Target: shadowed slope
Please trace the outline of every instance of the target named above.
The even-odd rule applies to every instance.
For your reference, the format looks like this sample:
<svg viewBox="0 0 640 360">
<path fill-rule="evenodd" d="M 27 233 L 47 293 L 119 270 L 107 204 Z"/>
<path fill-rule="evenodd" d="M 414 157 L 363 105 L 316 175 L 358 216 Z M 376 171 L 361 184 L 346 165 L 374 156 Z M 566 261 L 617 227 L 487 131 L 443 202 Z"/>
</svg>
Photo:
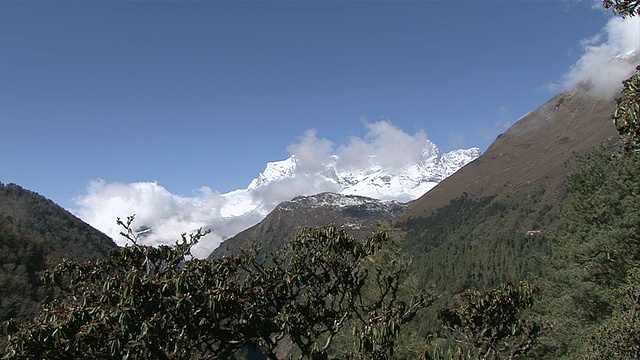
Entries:
<svg viewBox="0 0 640 360">
<path fill-rule="evenodd" d="M 49 200 L 38 194 L 14 184 L 4 185 L 0 182 L 0 295 L 0 321 L 13 317 L 21 319 L 29 318 L 39 309 L 41 300 L 48 295 L 40 285 L 40 276 L 41 272 L 56 265 L 64 258 L 84 261 L 106 256 L 109 250 L 116 247 L 115 243 L 108 237 Z"/>
</svg>

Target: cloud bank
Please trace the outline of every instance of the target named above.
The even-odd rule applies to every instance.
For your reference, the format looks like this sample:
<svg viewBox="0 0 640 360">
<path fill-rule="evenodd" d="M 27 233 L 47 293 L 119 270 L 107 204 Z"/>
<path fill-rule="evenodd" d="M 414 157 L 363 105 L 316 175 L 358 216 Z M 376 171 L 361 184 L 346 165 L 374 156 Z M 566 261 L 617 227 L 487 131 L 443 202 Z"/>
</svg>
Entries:
<svg viewBox="0 0 640 360">
<path fill-rule="evenodd" d="M 584 51 L 583 55 L 563 78 L 560 84 L 553 85 L 552 89 L 572 90 L 578 88 L 585 89 L 590 95 L 607 99 L 615 98 L 619 93 L 622 81 L 631 75 L 639 62 L 640 50 L 640 21 L 636 18 L 623 19 L 619 17 L 612 17 L 600 34 L 585 40 L 581 44 Z"/>
<path fill-rule="evenodd" d="M 85 221 L 111 237 L 120 245 L 125 245 L 125 239 L 118 235 L 121 230 L 116 224 L 116 218 L 123 218 L 135 214 L 134 229 L 151 227 L 151 232 L 145 233 L 140 240 L 144 245 L 174 244 L 182 233 L 190 233 L 199 228 L 212 229 L 211 233 L 201 240 L 193 249 L 193 256 L 204 258 L 225 239 L 257 223 L 279 203 L 301 195 L 311 195 L 326 191 L 339 192 L 340 186 L 325 175 L 331 169 L 342 171 L 362 171 L 374 167 L 393 169 L 433 156 L 437 149 L 427 138 L 423 130 L 411 135 L 404 132 L 389 122 L 382 121 L 372 123 L 365 123 L 366 133 L 364 137 L 352 137 L 347 144 L 337 146 L 327 139 L 319 138 L 315 130 L 308 130 L 294 143 L 286 149 L 296 157 L 298 163 L 293 177 L 283 177 L 252 189 L 241 189 L 225 194 L 220 194 L 205 186 L 199 189 L 194 196 L 181 196 L 173 194 L 156 182 L 110 183 L 100 179 L 89 182 L 85 193 L 74 200 L 78 210 L 73 211 Z"/>
<path fill-rule="evenodd" d="M 347 145 L 339 147 L 337 153 L 339 160 L 337 165 L 342 169 L 346 170 L 356 168 L 368 167 L 372 165 L 377 165 L 385 168 L 396 169 L 401 167 L 410 162 L 419 162 L 423 157 L 425 148 L 431 148 L 432 145 L 423 131 L 419 131 L 413 135 L 407 134 L 389 122 L 385 121 L 371 123 L 365 123 L 367 130 L 365 138 L 352 137 L 349 141 Z"/>
</svg>

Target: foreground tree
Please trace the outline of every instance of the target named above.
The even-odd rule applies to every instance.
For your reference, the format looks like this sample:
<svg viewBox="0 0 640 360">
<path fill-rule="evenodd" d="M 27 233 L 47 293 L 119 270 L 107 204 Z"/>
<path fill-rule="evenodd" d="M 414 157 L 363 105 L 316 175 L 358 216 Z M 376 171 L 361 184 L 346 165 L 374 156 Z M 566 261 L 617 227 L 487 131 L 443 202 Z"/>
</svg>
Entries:
<svg viewBox="0 0 640 360">
<path fill-rule="evenodd" d="M 483 292 L 476 290 L 469 290 L 458 296 L 458 306 L 444 309 L 439 312 L 439 317 L 442 322 L 445 338 L 451 345 L 445 350 L 435 343 L 425 356 L 428 359 L 514 359 L 524 357 L 533 349 L 539 336 L 546 326 L 539 318 L 532 316 L 525 316 L 524 311 L 532 306 L 535 298 L 540 292 L 539 288 L 531 285 L 527 282 L 521 282 L 517 285 L 510 282 L 504 282 L 497 286 Z"/>
<path fill-rule="evenodd" d="M 9 322 L 5 324 L 8 340 L 2 356 L 15 359 L 122 358 L 159 359 L 232 358 L 239 349 L 250 347 L 259 348 L 267 357 L 275 359 L 279 344 L 286 338 L 296 346 L 303 357 L 326 358 L 335 336 L 350 322 L 358 335 L 362 329 L 387 328 L 392 330 L 382 334 L 378 331 L 367 332 L 353 340 L 357 350 L 351 357 L 370 354 L 381 359 L 391 355 L 400 326 L 433 300 L 425 292 L 401 301 L 395 279 L 399 277 L 400 270 L 377 274 L 376 278 L 390 279 L 385 282 L 372 282 L 371 286 L 381 285 L 374 298 L 364 299 L 362 295 L 369 279 L 366 261 L 372 258 L 388 240 L 386 232 L 378 232 L 360 242 L 334 226 L 318 229 L 305 229 L 282 252 L 271 255 L 263 264 L 256 261 L 255 252 L 245 252 L 238 256 L 214 260 L 191 259 L 190 249 L 206 232 L 200 230 L 188 238 L 184 236 L 175 246 L 146 247 L 138 244 L 130 218 L 125 222 L 119 221 L 130 244 L 123 248 L 112 251 L 109 256 L 94 263 L 65 261 L 44 276 L 45 283 L 63 289 L 68 295 L 45 305 L 35 321 L 23 323 Z"/>
<path fill-rule="evenodd" d="M 587 359 L 638 359 L 640 356 L 640 267 L 635 267 L 629 271 L 629 275 L 626 284 L 618 288 L 613 291 L 614 303 L 615 308 L 611 317 L 595 331 L 590 334 L 587 339 L 589 347 L 588 351 L 584 358 Z"/>
<path fill-rule="evenodd" d="M 626 152 L 640 152 L 640 66 L 638 66 L 635 71 L 628 79 L 624 81 L 621 96 L 616 99 L 617 106 L 612 118 L 618 130 L 622 143 L 623 147 Z M 628 18 L 640 16 L 640 0 L 603 0 L 603 5 L 606 10 L 612 9 L 614 13 L 619 15 L 623 18 Z"/>
</svg>

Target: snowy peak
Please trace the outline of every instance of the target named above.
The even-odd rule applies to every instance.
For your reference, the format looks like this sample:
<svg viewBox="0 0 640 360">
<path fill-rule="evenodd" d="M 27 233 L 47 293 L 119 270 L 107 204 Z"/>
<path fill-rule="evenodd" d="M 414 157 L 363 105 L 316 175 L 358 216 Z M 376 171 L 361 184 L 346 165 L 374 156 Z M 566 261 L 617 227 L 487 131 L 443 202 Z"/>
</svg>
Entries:
<svg viewBox="0 0 640 360">
<path fill-rule="evenodd" d="M 329 156 L 321 163 L 310 166 L 294 155 L 282 161 L 269 162 L 262 173 L 252 180 L 247 188 L 239 189 L 223 195 L 224 203 L 220 210 L 220 217 L 228 220 L 251 217 L 250 227 L 276 208 L 279 204 L 300 196 L 308 196 L 325 193 L 365 197 L 381 200 L 391 200 L 406 202 L 414 200 L 425 194 L 443 180 L 480 155 L 479 148 L 456 150 L 442 154 L 435 144 L 425 139 L 420 148 L 412 153 L 419 155 L 412 157 L 404 157 L 402 153 L 381 154 L 359 158 L 335 155 Z"/>
<path fill-rule="evenodd" d="M 255 189 L 268 183 L 280 180 L 288 177 L 292 177 L 295 175 L 295 171 L 298 166 L 298 161 L 293 155 L 287 159 L 281 161 L 271 162 L 268 163 L 265 169 L 257 178 L 253 179 L 247 189 Z"/>
<path fill-rule="evenodd" d="M 429 141 L 425 145 L 422 151 L 422 156 L 418 159 L 386 167 L 380 163 L 386 160 L 370 157 L 362 163 L 366 166 L 354 167 L 347 167 L 344 160 L 337 155 L 333 155 L 315 175 L 299 171 L 301 163 L 294 155 L 285 160 L 268 163 L 264 171 L 249 184 L 248 191 L 261 191 L 279 182 L 313 176 L 318 181 L 327 183 L 318 190 L 328 190 L 345 195 L 357 195 L 385 200 L 390 199 L 401 201 L 409 201 L 418 198 L 435 186 L 439 182 L 446 178 L 468 163 L 480 156 L 480 150 L 476 148 L 456 150 L 442 154 L 435 144 Z M 301 193 L 296 195 L 310 195 L 321 192 L 310 189 L 301 189 Z"/>
</svg>

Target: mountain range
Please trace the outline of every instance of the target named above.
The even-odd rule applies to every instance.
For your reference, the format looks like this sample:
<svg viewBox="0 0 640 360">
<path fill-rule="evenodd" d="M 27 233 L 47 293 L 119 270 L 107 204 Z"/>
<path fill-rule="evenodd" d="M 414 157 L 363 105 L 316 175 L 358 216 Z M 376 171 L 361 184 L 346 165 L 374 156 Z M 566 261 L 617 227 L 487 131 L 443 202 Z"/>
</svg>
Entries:
<svg viewBox="0 0 640 360">
<path fill-rule="evenodd" d="M 519 121 L 498 137 L 482 156 L 474 149 L 433 156 L 432 166 L 410 166 L 394 174 L 393 181 L 384 182 L 385 175 L 359 176 L 361 180 L 350 187 L 347 181 L 341 193 L 317 195 L 297 198 L 279 205 L 259 223 L 223 242 L 210 256 L 217 257 L 232 254 L 255 243 L 269 250 L 278 249 L 286 238 L 291 238 L 300 227 L 326 225 L 334 222 L 353 233 L 352 224 L 357 224 L 356 237 L 372 232 L 383 215 L 388 222 L 402 224 L 412 219 L 429 217 L 462 196 L 498 203 L 505 200 L 524 199 L 521 205 L 527 209 L 525 214 L 512 224 L 505 222 L 502 228 L 523 233 L 539 225 L 546 212 L 566 195 L 565 180 L 580 156 L 599 144 L 617 140 L 617 131 L 609 118 L 615 102 L 595 98 L 583 92 L 560 93 Z M 387 202 L 374 199 L 376 192 L 394 188 L 392 183 L 401 179 L 405 181 L 412 179 L 410 169 L 438 168 L 435 172 L 424 171 L 422 177 L 415 177 L 414 189 L 424 186 L 427 190 L 413 201 L 401 205 L 396 202 Z M 289 176 L 296 163 L 294 158 L 284 162 L 268 164 L 266 171 L 251 183 L 257 187 Z M 346 196 L 350 191 L 363 185 L 369 185 L 365 193 L 372 198 Z M 463 165 L 459 169 L 451 167 L 450 172 L 442 171 L 449 163 L 451 158 L 460 159 L 454 164 Z M 331 178 L 343 179 L 350 179 L 344 175 Z M 488 234 L 494 230 L 486 229 Z"/>
<path fill-rule="evenodd" d="M 437 146 L 428 140 L 424 145 L 421 157 L 417 159 L 408 159 L 402 166 L 389 168 L 381 166 L 375 157 L 368 159 L 366 167 L 350 167 L 344 168 L 339 165 L 341 160 L 336 154 L 321 168 L 311 172 L 303 168 L 300 161 L 293 155 L 285 160 L 268 163 L 264 171 L 250 183 L 247 188 L 233 191 L 223 195 L 227 201 L 221 212 L 222 217 L 229 218 L 255 212 L 265 215 L 275 207 L 266 202 L 255 201 L 262 198 L 256 195 L 273 186 L 286 185 L 300 177 L 313 177 L 315 181 L 324 183 L 323 187 L 337 194 L 362 196 L 385 200 L 410 201 L 421 196 L 447 177 L 480 155 L 480 150 L 475 148 L 456 150 L 446 153 L 441 153 Z M 301 190 L 300 196 L 310 195 Z"/>
<path fill-rule="evenodd" d="M 443 154 L 434 145 L 426 147 L 419 161 L 386 170 L 372 158 L 367 168 L 356 170 L 341 170 L 339 158 L 335 157 L 319 171 L 311 173 L 294 157 L 267 165 L 264 171 L 246 188 L 223 195 L 232 206 L 215 221 L 235 226 L 237 234 L 226 239 L 210 256 L 215 257 L 230 255 L 255 244 L 264 252 L 277 250 L 302 227 L 337 224 L 354 236 L 361 237 L 382 226 L 393 231 L 394 237 L 403 237 L 403 250 L 413 258 L 411 273 L 415 275 L 417 286 L 434 289 L 442 295 L 442 302 L 434 305 L 434 309 L 441 307 L 449 296 L 474 287 L 482 288 L 492 286 L 507 277 L 514 280 L 544 275 L 550 245 L 544 236 L 526 236 L 531 229 L 543 234 L 558 226 L 557 206 L 566 196 L 566 180 L 580 156 L 599 144 L 614 147 L 617 139 L 616 129 L 609 119 L 614 107 L 614 101 L 603 101 L 579 92 L 559 94 L 507 130 L 481 156 L 476 148 Z M 33 315 L 43 298 L 53 295 L 38 287 L 38 275 L 64 257 L 85 260 L 101 257 L 116 246 L 113 241 L 40 195 L 13 185 L 0 185 L 0 289 L 3 293 L 0 315 L 3 319 L 14 317 L 25 319 Z M 298 177 L 314 176 L 337 191 L 302 195 L 274 205 L 272 209 L 257 200 L 260 193 L 278 186 L 290 186 Z M 253 216 L 256 224 L 246 229 L 241 228 L 243 216 Z M 435 315 L 427 315 L 422 324 L 436 324 Z M 143 237 L 153 233 L 153 228 L 140 228 Z"/>
<path fill-rule="evenodd" d="M 247 188 L 235 190 L 219 196 L 213 211 L 205 211 L 197 210 L 198 216 L 194 216 L 194 208 L 190 208 L 180 217 L 194 219 L 188 223 L 193 227 L 181 231 L 190 232 L 199 227 L 209 228 L 214 231 L 202 240 L 193 250 L 195 257 L 206 257 L 223 241 L 260 222 L 283 201 L 288 201 L 297 196 L 308 196 L 329 192 L 338 194 L 404 202 L 413 200 L 421 196 L 447 177 L 479 156 L 481 151 L 477 148 L 463 149 L 442 153 L 434 143 L 425 139 L 419 156 L 406 159 L 400 165 L 384 166 L 386 160 L 373 156 L 348 163 L 347 160 L 336 155 L 329 157 L 327 161 L 318 166 L 310 167 L 295 156 L 279 161 L 268 163 L 263 172 L 250 182 Z M 149 217 L 138 223 L 142 242 L 147 244 L 174 243 L 176 234 L 162 229 L 162 224 L 170 222 L 165 218 L 160 219 Z M 120 230 L 112 225 L 113 221 L 105 222 L 109 226 L 99 229 L 116 239 Z M 194 204 L 195 207 L 205 208 L 208 204 Z M 399 154 L 391 154 L 397 158 Z"/>
</svg>

